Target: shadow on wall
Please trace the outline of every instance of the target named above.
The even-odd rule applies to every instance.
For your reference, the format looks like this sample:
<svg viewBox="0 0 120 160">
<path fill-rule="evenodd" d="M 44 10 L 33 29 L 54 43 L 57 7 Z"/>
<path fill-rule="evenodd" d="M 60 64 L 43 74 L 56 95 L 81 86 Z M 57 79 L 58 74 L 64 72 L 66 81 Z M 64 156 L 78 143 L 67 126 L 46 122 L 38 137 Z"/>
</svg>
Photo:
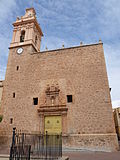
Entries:
<svg viewBox="0 0 120 160">
<path fill-rule="evenodd" d="M 3 119 L 3 115 L 0 115 L 0 121 L 1 123 Z"/>
</svg>

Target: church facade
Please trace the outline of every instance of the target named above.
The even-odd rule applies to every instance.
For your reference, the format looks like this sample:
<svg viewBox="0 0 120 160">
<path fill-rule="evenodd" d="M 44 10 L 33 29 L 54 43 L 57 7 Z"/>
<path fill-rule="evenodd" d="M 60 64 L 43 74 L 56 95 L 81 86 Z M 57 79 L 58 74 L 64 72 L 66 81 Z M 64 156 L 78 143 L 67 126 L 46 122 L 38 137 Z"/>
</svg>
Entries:
<svg viewBox="0 0 120 160">
<path fill-rule="evenodd" d="M 62 132 L 63 140 L 63 146 L 69 148 L 101 150 L 113 151 L 118 149 L 118 145 L 113 118 L 111 101 L 108 80 L 105 63 L 103 45 L 100 40 L 98 44 L 82 45 L 68 48 L 64 48 L 53 50 L 40 51 L 41 38 L 43 35 L 42 31 L 37 21 L 35 11 L 33 8 L 26 9 L 25 15 L 17 19 L 15 23 L 13 23 L 14 28 L 12 41 L 9 48 L 9 54 L 7 67 L 3 90 L 2 104 L 3 122 L 0 124 L 4 130 L 12 131 L 13 126 L 14 127 L 25 132 L 33 133 L 38 132 L 52 134 L 58 134 Z"/>
</svg>

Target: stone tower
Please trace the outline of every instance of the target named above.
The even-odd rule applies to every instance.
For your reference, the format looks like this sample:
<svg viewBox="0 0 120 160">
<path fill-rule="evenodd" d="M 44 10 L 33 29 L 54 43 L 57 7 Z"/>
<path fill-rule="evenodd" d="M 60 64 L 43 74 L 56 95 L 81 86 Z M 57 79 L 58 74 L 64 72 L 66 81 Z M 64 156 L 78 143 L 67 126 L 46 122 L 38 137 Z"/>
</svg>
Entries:
<svg viewBox="0 0 120 160">
<path fill-rule="evenodd" d="M 53 50 L 49 50 L 41 52 L 40 49 L 41 38 L 43 34 L 37 21 L 35 15 L 35 10 L 32 8 L 28 9 L 23 17 L 17 19 L 15 23 L 13 23 L 14 28 L 12 42 L 10 48 L 6 73 L 4 84 L 2 100 L 3 121 L 0 125 L 2 125 L 4 129 L 8 129 L 9 133 L 11 128 L 15 127 L 26 132 L 40 132 L 45 133 L 46 131 L 51 134 L 62 132 L 63 138 L 63 143 L 64 147 L 98 150 L 114 151 L 118 149 L 117 137 L 115 131 L 109 87 L 104 56 L 103 45 L 101 41 L 95 44 L 83 45 L 68 48 L 64 48 Z"/>
<path fill-rule="evenodd" d="M 20 18 L 18 16 L 17 19 L 15 23 L 13 23 L 14 28 L 13 32 L 13 36 L 12 41 L 10 45 L 10 49 L 12 48 L 16 48 L 18 49 L 18 54 L 20 54 L 19 52 L 23 52 L 22 51 L 24 47 L 25 46 L 29 46 L 29 52 L 39 52 L 40 50 L 41 38 L 43 35 L 42 31 L 36 19 L 36 13 L 34 9 L 35 8 L 28 8 L 30 9 L 26 9 L 26 11 L 25 15 Z M 20 49 L 18 48 L 22 47 L 22 49 Z"/>
</svg>

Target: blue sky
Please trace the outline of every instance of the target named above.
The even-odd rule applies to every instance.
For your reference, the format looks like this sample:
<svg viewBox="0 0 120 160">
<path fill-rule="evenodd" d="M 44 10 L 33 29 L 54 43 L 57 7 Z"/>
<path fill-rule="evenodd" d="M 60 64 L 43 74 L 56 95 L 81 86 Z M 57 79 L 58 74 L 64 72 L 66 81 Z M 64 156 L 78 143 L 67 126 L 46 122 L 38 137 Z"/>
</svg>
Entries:
<svg viewBox="0 0 120 160">
<path fill-rule="evenodd" d="M 101 1 L 93 0 L 0 0 L 0 79 L 4 79 L 6 70 L 8 55 L 9 51 L 8 48 L 10 44 L 12 37 L 12 31 L 13 29 L 12 24 L 16 19 L 17 16 L 21 16 L 25 14 L 25 9 L 33 6 L 35 9 L 37 14 L 37 18 L 40 25 L 44 34 L 41 46 L 41 50 L 45 50 L 46 45 L 50 49 L 62 48 L 61 47 L 63 43 L 67 47 L 79 45 L 81 40 L 85 44 L 89 44 L 98 42 L 100 38 L 104 44 L 104 50 L 106 62 L 109 81 L 110 87 L 112 88 L 111 95 L 113 106 L 120 106 L 120 17 L 119 19 L 120 11 L 120 0 L 99 0 Z"/>
</svg>

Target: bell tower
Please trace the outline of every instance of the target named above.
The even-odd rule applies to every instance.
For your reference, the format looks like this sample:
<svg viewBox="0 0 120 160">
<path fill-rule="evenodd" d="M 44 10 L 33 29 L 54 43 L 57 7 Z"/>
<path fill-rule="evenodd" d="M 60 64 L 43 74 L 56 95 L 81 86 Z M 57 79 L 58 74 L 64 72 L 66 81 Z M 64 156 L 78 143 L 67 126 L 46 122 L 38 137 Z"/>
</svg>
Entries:
<svg viewBox="0 0 120 160">
<path fill-rule="evenodd" d="M 28 8 L 30 9 L 26 9 L 26 11 L 25 15 L 21 17 L 22 18 L 17 17 L 16 22 L 13 23 L 14 28 L 13 32 L 13 36 L 12 41 L 10 45 L 10 49 L 13 48 L 17 48 L 26 46 L 30 46 L 30 52 L 39 52 L 40 50 L 41 38 L 43 35 L 42 31 L 37 21 L 36 16 L 36 12 L 35 12 L 34 8 Z"/>
</svg>

